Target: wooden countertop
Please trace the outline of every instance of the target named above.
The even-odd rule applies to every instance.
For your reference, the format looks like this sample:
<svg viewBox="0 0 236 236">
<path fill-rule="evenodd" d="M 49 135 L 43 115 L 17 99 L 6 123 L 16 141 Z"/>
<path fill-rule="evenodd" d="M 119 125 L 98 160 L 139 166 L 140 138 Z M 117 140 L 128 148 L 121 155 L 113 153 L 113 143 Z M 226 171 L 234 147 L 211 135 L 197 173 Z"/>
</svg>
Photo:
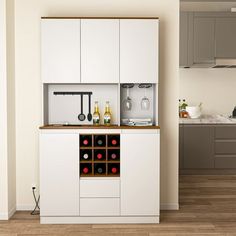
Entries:
<svg viewBox="0 0 236 236">
<path fill-rule="evenodd" d="M 123 126 L 113 125 L 107 126 L 101 125 L 97 126 L 91 125 L 47 125 L 39 127 L 39 129 L 160 129 L 160 127 L 158 126 Z"/>
</svg>

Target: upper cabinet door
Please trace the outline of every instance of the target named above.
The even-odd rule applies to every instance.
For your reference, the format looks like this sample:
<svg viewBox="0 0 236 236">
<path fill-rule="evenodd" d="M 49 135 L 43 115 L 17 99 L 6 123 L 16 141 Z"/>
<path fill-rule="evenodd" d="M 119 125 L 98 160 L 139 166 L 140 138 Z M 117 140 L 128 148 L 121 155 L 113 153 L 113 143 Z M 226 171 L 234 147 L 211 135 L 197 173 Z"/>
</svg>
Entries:
<svg viewBox="0 0 236 236">
<path fill-rule="evenodd" d="M 188 65 L 188 12 L 180 12 L 180 34 L 179 49 L 180 47 L 179 59 L 180 67 L 187 67 Z"/>
<path fill-rule="evenodd" d="M 152 20 L 130 19 L 124 20 L 120 20 L 120 83 L 158 83 L 158 20 Z"/>
<path fill-rule="evenodd" d="M 194 20 L 193 30 L 194 34 L 193 41 L 193 63 L 195 64 L 208 63 L 212 63 L 214 62 L 215 52 L 215 29 L 214 31 L 215 23 L 215 19 L 213 18 L 201 17 L 196 17 Z"/>
<path fill-rule="evenodd" d="M 119 83 L 119 20 L 102 19 L 87 19 L 85 20 L 81 20 L 81 79 L 82 83 Z"/>
<path fill-rule="evenodd" d="M 42 62 L 42 79 L 44 83 L 80 83 L 80 20 L 76 19 L 69 19 L 65 20 L 55 19 L 48 19 L 46 20 L 42 20 L 41 27 L 42 25 L 42 36 L 41 41 L 42 49 L 41 47 L 42 52 L 41 56 Z"/>
<path fill-rule="evenodd" d="M 235 58 L 236 56 L 236 49 L 235 45 L 236 39 L 236 18 L 217 18 L 216 21 L 216 57 L 219 58 Z"/>
</svg>

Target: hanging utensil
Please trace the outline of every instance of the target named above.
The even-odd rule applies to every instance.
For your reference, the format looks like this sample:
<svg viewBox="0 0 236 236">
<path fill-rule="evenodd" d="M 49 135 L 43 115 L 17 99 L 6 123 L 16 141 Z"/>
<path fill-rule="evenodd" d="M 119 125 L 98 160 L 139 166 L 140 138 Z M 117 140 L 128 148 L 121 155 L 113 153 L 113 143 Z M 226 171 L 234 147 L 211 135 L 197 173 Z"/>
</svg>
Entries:
<svg viewBox="0 0 236 236">
<path fill-rule="evenodd" d="M 84 121 L 86 117 L 83 113 L 83 94 L 81 94 L 81 112 L 78 116 L 78 118 L 80 121 Z"/>
<path fill-rule="evenodd" d="M 92 120 L 91 107 L 91 94 L 88 94 L 88 109 L 89 111 L 87 117 L 88 121 L 91 121 Z"/>
</svg>

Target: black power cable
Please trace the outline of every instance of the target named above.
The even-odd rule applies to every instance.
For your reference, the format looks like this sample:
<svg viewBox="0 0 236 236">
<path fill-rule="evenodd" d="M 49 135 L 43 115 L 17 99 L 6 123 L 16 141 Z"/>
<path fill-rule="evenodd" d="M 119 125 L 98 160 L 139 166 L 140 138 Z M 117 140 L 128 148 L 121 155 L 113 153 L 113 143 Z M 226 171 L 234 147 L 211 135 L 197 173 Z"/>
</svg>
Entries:
<svg viewBox="0 0 236 236">
<path fill-rule="evenodd" d="M 35 203 L 35 207 L 33 211 L 32 210 L 31 215 L 39 215 L 40 213 L 39 200 L 40 202 L 40 194 L 37 200 L 37 197 L 36 199 L 35 190 L 37 188 L 33 187 L 32 186 L 32 190 Z"/>
</svg>

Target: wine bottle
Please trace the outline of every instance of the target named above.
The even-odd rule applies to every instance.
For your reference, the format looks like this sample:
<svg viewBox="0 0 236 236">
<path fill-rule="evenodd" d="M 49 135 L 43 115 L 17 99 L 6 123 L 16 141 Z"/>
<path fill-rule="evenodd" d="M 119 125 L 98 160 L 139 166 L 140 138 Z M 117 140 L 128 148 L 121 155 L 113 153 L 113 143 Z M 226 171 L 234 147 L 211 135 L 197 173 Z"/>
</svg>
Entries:
<svg viewBox="0 0 236 236">
<path fill-rule="evenodd" d="M 107 101 L 106 103 L 104 117 L 104 125 L 105 125 L 109 126 L 111 123 L 111 111 L 109 102 Z"/>
<path fill-rule="evenodd" d="M 91 164 L 83 163 L 80 165 L 80 171 L 82 175 L 86 175 L 91 174 L 91 172 L 92 168 L 90 167 L 92 167 Z"/>
<path fill-rule="evenodd" d="M 100 123 L 100 115 L 98 103 L 96 100 L 94 107 L 93 120 L 93 124 L 95 125 L 99 125 Z"/>
<path fill-rule="evenodd" d="M 86 149 L 81 149 L 80 152 L 80 160 L 83 161 L 88 161 L 92 159 L 92 150 Z"/>
<path fill-rule="evenodd" d="M 94 149 L 94 154 L 95 160 L 101 161 L 105 160 L 106 154 L 106 150 L 102 149 L 96 149 L 95 151 Z"/>
<path fill-rule="evenodd" d="M 105 147 L 106 145 L 106 136 L 104 135 L 95 135 L 94 138 L 95 136 L 94 143 L 96 147 Z"/>
<path fill-rule="evenodd" d="M 102 175 L 106 173 L 106 164 L 102 164 L 98 163 L 100 164 L 95 164 L 94 167 L 95 174 L 100 175 Z"/>
<path fill-rule="evenodd" d="M 88 147 L 92 145 L 92 136 L 90 135 L 81 135 L 80 138 L 80 145 L 83 147 Z"/>
<path fill-rule="evenodd" d="M 114 164 L 109 164 L 109 169 L 108 170 L 109 174 L 114 175 L 115 175 L 119 174 L 120 170 L 118 162 L 116 165 L 116 163 Z"/>
<path fill-rule="evenodd" d="M 108 146 L 111 147 L 118 147 L 120 143 L 120 139 L 119 135 L 112 135 L 111 137 L 111 134 L 108 138 Z"/>
<path fill-rule="evenodd" d="M 108 160 L 111 161 L 115 161 L 119 160 L 120 156 L 120 150 L 118 149 L 109 149 L 108 152 Z"/>
</svg>

